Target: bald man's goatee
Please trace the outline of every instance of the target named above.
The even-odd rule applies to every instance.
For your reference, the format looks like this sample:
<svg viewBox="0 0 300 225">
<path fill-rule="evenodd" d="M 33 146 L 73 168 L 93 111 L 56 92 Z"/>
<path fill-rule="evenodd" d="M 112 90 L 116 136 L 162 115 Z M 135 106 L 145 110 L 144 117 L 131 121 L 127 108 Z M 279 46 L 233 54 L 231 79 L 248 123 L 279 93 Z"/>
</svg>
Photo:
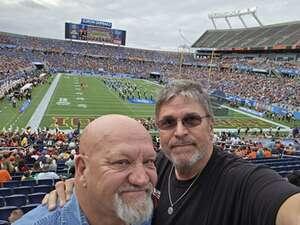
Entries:
<svg viewBox="0 0 300 225">
<path fill-rule="evenodd" d="M 114 204 L 116 211 L 118 217 L 127 224 L 140 224 L 144 222 L 149 220 L 151 218 L 153 210 L 153 204 L 152 197 L 153 187 L 150 183 L 149 186 L 149 190 L 147 193 L 146 198 L 142 199 L 135 199 L 130 203 L 124 201 L 120 195 L 120 191 L 114 195 Z"/>
</svg>

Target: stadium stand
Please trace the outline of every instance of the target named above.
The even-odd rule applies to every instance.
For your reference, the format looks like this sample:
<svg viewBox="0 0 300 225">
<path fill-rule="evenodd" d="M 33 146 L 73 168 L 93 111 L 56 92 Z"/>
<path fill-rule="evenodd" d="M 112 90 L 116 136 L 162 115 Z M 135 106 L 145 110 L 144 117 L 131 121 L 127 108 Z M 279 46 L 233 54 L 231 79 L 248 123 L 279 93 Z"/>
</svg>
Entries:
<svg viewBox="0 0 300 225">
<path fill-rule="evenodd" d="M 193 45 L 193 47 L 198 48 L 217 48 L 221 49 L 232 48 L 259 48 L 270 47 L 278 45 L 283 45 L 288 46 L 299 45 L 300 33 L 300 22 L 291 22 L 289 23 L 285 23 L 279 24 L 269 25 L 262 27 L 241 28 L 237 29 L 211 30 L 206 31 Z"/>
<path fill-rule="evenodd" d="M 44 83 L 53 74 L 59 72 L 74 73 L 84 75 L 123 75 L 136 78 L 148 78 L 151 71 L 162 75 L 162 82 L 167 82 L 174 79 L 187 79 L 196 80 L 204 84 L 212 95 L 216 91 L 225 95 L 227 102 L 234 107 L 244 106 L 262 113 L 267 119 L 294 120 L 294 116 L 288 117 L 289 112 L 300 112 L 300 95 L 299 80 L 295 78 L 300 75 L 300 67 L 297 63 L 272 61 L 266 58 L 256 58 L 248 59 L 236 57 L 205 57 L 198 59 L 193 54 L 173 52 L 148 50 L 98 44 L 43 38 L 0 32 L 0 98 L 10 102 L 23 100 L 26 96 L 19 92 L 20 88 L 27 84 L 32 83 L 34 87 Z M 6 164 L 6 168 L 12 176 L 12 180 L 4 183 L 4 187 L 0 189 L 0 219 L 6 220 L 11 211 L 20 207 L 25 213 L 39 204 L 45 193 L 51 191 L 58 180 L 69 177 L 70 168 L 66 165 L 66 161 L 78 154 L 79 136 L 73 131 L 66 133 L 59 130 L 51 131 L 47 128 L 33 132 L 29 127 L 22 130 L 6 130 L 0 131 L 0 164 Z M 293 136 L 295 142 L 290 146 L 280 139 L 270 145 L 273 140 L 267 139 L 267 134 L 262 131 L 261 136 L 255 134 L 252 140 L 228 133 L 215 134 L 215 143 L 224 150 L 247 160 L 251 163 L 264 164 L 285 177 L 296 171 L 300 171 L 300 147 L 296 142 L 299 138 L 299 132 Z M 299 45 L 300 33 L 300 22 L 289 23 L 242 29 L 220 30 L 208 30 L 195 42 L 194 47 L 215 48 L 265 48 L 283 45 L 288 46 L 294 46 Z M 50 170 L 59 175 L 60 179 L 54 179 L 36 180 L 36 177 L 50 161 L 55 169 Z M 154 118 L 139 118 L 140 122 L 150 131 L 156 130 Z M 272 106 L 284 108 L 284 114 L 273 114 L 268 111 Z M 159 140 L 153 136 L 154 147 L 159 151 Z M 47 73 L 46 77 L 40 77 L 40 73 Z M 120 89 L 118 85 L 115 90 Z"/>
</svg>

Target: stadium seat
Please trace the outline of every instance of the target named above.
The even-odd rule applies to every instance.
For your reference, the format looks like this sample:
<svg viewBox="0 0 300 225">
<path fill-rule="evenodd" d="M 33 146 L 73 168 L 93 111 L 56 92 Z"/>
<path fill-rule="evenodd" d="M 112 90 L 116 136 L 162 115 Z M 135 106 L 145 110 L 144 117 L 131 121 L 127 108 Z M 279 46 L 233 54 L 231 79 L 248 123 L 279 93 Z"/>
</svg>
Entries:
<svg viewBox="0 0 300 225">
<path fill-rule="evenodd" d="M 22 172 L 15 172 L 10 175 L 12 176 L 23 176 L 24 173 Z"/>
<path fill-rule="evenodd" d="M 44 192 L 48 193 L 53 190 L 53 186 L 47 185 L 36 185 L 38 186 L 33 186 L 33 193 Z"/>
<path fill-rule="evenodd" d="M 28 168 L 32 168 L 33 166 L 33 164 L 29 163 L 30 164 L 25 164 Z"/>
<path fill-rule="evenodd" d="M 0 188 L 0 196 L 7 196 L 12 194 L 12 189 L 10 188 Z"/>
<path fill-rule="evenodd" d="M 57 170 L 63 170 L 68 167 L 64 165 L 64 164 L 62 165 L 57 165 Z"/>
<path fill-rule="evenodd" d="M 57 174 L 60 175 L 60 174 L 64 174 L 68 173 L 68 169 L 66 167 L 65 169 L 57 170 Z"/>
<path fill-rule="evenodd" d="M 30 204 L 39 204 L 43 201 L 42 200 L 46 193 L 42 192 L 36 192 L 38 193 L 28 194 L 27 196 Z"/>
<path fill-rule="evenodd" d="M 57 165 L 65 165 L 66 160 L 60 159 L 57 160 Z"/>
<path fill-rule="evenodd" d="M 4 183 L 3 186 L 6 187 L 15 187 L 19 186 L 20 181 L 8 181 Z"/>
<path fill-rule="evenodd" d="M 26 204 L 28 205 L 24 205 L 19 208 L 24 212 L 24 214 L 35 208 L 41 204 Z"/>
<path fill-rule="evenodd" d="M 5 198 L 6 206 L 14 206 L 19 207 L 23 205 L 26 205 L 27 199 L 25 195 L 23 194 L 16 194 L 14 195 L 6 196 Z"/>
<path fill-rule="evenodd" d="M 5 205 L 5 199 L 2 197 L 0 197 L 0 207 L 4 207 Z"/>
<path fill-rule="evenodd" d="M 20 186 L 32 186 L 37 185 L 37 181 L 35 180 L 23 180 L 25 181 L 20 181 Z"/>
<path fill-rule="evenodd" d="M 22 177 L 22 175 L 14 175 L 16 176 L 12 176 L 12 180 L 15 180 L 20 181 Z"/>
<path fill-rule="evenodd" d="M 23 194 L 27 195 L 32 193 L 32 187 L 30 186 L 19 186 L 21 187 L 17 187 L 13 188 L 14 195 L 15 194 Z"/>
<path fill-rule="evenodd" d="M 13 206 L 4 206 L 6 207 L 1 207 L 0 210 L 0 220 L 5 220 L 7 221 L 9 216 L 13 210 L 17 209 L 17 207 Z"/>
<path fill-rule="evenodd" d="M 37 183 L 39 185 L 48 185 L 53 186 L 53 180 L 51 179 L 40 179 L 42 180 L 38 180 Z"/>
</svg>

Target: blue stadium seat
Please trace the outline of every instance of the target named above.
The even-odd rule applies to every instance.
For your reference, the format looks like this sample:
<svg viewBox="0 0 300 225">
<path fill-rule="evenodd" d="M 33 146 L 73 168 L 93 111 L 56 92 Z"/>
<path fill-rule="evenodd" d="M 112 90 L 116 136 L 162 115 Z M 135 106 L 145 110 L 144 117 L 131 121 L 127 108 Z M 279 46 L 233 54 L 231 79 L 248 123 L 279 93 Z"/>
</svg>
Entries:
<svg viewBox="0 0 300 225">
<path fill-rule="evenodd" d="M 47 185 L 36 185 L 38 186 L 33 186 L 33 193 L 42 192 L 48 193 L 53 190 L 53 186 Z"/>
<path fill-rule="evenodd" d="M 12 180 L 15 180 L 20 181 L 22 177 L 22 175 L 14 175 L 16 176 L 12 176 Z"/>
<path fill-rule="evenodd" d="M 53 186 L 53 179 L 40 179 L 42 180 L 38 180 L 37 183 L 39 185 L 46 185 Z"/>
<path fill-rule="evenodd" d="M 0 196 L 7 196 L 12 194 L 12 189 L 10 188 L 0 188 Z"/>
<path fill-rule="evenodd" d="M 32 193 L 32 186 L 19 186 L 21 187 L 17 187 L 13 188 L 14 195 L 15 194 L 23 194 L 27 195 Z"/>
<path fill-rule="evenodd" d="M 15 194 L 17 195 L 13 195 L 7 196 L 5 198 L 6 206 L 14 206 L 19 207 L 23 205 L 26 205 L 27 201 L 27 199 L 25 195 L 23 194 Z"/>
<path fill-rule="evenodd" d="M 23 180 L 25 181 L 20 181 L 20 185 L 23 186 L 32 186 L 37 185 L 37 181 L 35 180 Z"/>
<path fill-rule="evenodd" d="M 66 167 L 65 169 L 59 170 L 57 170 L 57 174 L 60 175 L 67 174 L 68 173 L 68 169 Z"/>
<path fill-rule="evenodd" d="M 5 220 L 7 221 L 9 216 L 13 210 L 17 209 L 17 207 L 13 206 L 4 206 L 6 207 L 1 207 L 0 210 L 0 220 Z"/>
<path fill-rule="evenodd" d="M 42 200 L 46 193 L 42 192 L 36 192 L 38 193 L 28 194 L 27 196 L 30 204 L 39 204 L 43 201 Z"/>
<path fill-rule="evenodd" d="M 55 163 L 60 164 L 64 164 L 66 160 L 64 159 L 57 159 L 57 162 Z"/>
<path fill-rule="evenodd" d="M 0 207 L 4 207 L 5 205 L 5 201 L 4 197 L 0 197 Z"/>
<path fill-rule="evenodd" d="M 20 181 L 8 181 L 4 183 L 3 186 L 6 187 L 15 187 L 19 186 Z"/>
<path fill-rule="evenodd" d="M 41 204 L 26 204 L 28 205 L 24 205 L 19 208 L 23 210 L 22 211 L 24 212 L 24 214 L 35 208 Z"/>
<path fill-rule="evenodd" d="M 21 176 L 25 173 L 21 172 L 15 172 L 10 175 L 12 176 Z"/>
<path fill-rule="evenodd" d="M 61 165 L 57 165 L 57 170 L 62 170 L 66 168 L 67 168 L 67 166 L 63 164 L 64 165 L 59 164 Z"/>
</svg>

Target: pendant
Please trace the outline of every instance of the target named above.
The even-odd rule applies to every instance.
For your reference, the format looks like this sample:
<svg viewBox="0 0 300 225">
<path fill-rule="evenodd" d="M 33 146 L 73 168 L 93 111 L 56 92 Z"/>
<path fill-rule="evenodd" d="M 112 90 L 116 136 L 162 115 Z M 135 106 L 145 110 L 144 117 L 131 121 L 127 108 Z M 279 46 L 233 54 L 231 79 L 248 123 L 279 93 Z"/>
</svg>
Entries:
<svg viewBox="0 0 300 225">
<path fill-rule="evenodd" d="M 173 211 L 174 211 L 172 206 L 171 205 L 168 209 L 168 214 L 171 215 L 172 215 Z"/>
</svg>

